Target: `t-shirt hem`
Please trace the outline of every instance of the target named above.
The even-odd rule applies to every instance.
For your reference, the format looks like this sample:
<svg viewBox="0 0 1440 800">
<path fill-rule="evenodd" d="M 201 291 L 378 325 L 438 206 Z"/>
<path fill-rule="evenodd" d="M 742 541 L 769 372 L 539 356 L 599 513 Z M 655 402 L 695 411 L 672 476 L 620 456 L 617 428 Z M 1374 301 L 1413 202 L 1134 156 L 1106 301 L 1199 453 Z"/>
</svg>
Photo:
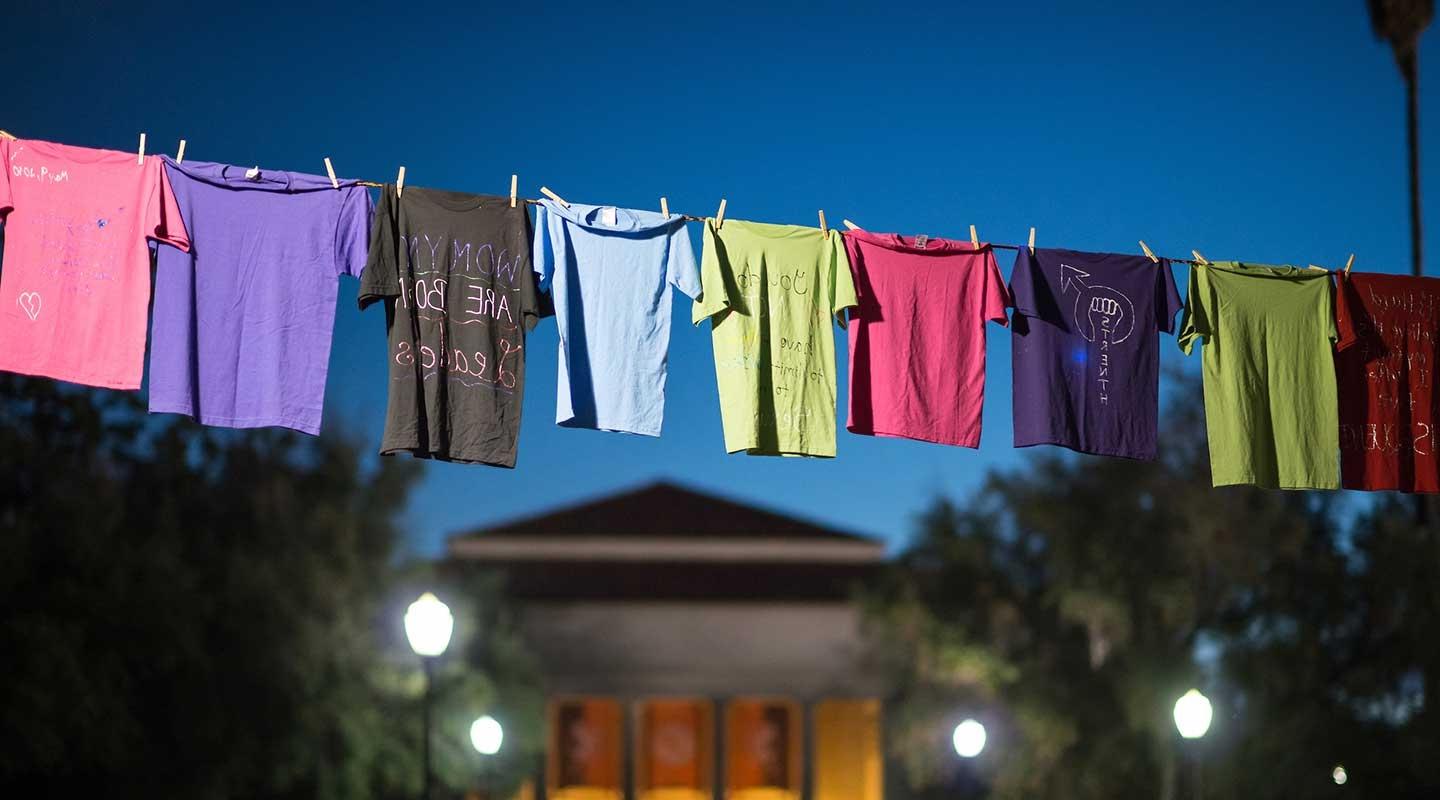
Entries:
<svg viewBox="0 0 1440 800">
<path fill-rule="evenodd" d="M 1342 488 L 1351 491 L 1382 492 L 1395 492 L 1405 494 L 1440 494 L 1440 487 L 1432 488 L 1418 488 L 1414 486 L 1402 486 L 1392 483 L 1387 483 L 1383 485 L 1366 485 L 1362 482 L 1342 480 Z"/>
<path fill-rule="evenodd" d="M 1295 481 L 1260 481 L 1252 475 L 1242 476 L 1219 477 L 1212 475 L 1212 486 L 1217 488 L 1227 486 L 1248 485 L 1263 489 L 1282 490 L 1323 490 L 1330 491 L 1342 489 L 1339 479 L 1327 480 L 1310 479 Z"/>
<path fill-rule="evenodd" d="M 661 427 L 645 428 L 622 425 L 615 425 L 599 422 L 578 421 L 574 416 L 566 418 L 557 417 L 556 422 L 557 426 L 573 429 L 588 430 L 593 430 L 602 432 L 623 433 L 655 438 L 661 435 Z"/>
<path fill-rule="evenodd" d="M 139 379 L 109 379 L 81 376 L 75 374 L 10 364 L 0 363 L 0 371 L 35 377 L 41 377 L 90 387 L 120 390 L 137 390 L 141 388 L 141 383 Z"/>
<path fill-rule="evenodd" d="M 1062 447 L 1081 454 L 1121 458 L 1140 461 L 1155 461 L 1158 455 L 1157 451 L 1149 451 L 1145 453 L 1126 452 L 1118 449 L 1091 447 L 1081 446 L 1054 438 L 1034 438 L 1023 440 L 1019 437 L 1015 437 L 1014 448 L 1021 448 L 1037 446 L 1055 446 Z"/>
<path fill-rule="evenodd" d="M 873 427 L 868 428 L 847 424 L 846 430 L 853 434 L 880 437 L 905 439 L 941 445 L 962 447 L 972 449 L 979 449 L 979 438 L 961 439 L 934 437 L 902 432 L 891 431 Z"/>
<path fill-rule="evenodd" d="M 193 408 L 182 404 L 153 403 L 149 405 L 149 413 L 172 413 L 187 416 L 206 426 L 217 427 L 244 428 L 279 427 L 290 429 L 310 435 L 319 435 L 320 422 L 300 419 L 292 417 L 225 417 L 194 413 Z"/>
<path fill-rule="evenodd" d="M 474 464 L 491 466 L 509 469 L 514 469 L 516 460 L 514 453 L 503 456 L 490 456 L 465 452 L 441 452 L 428 450 L 417 445 L 401 445 L 382 443 L 378 453 L 383 456 L 392 456 L 404 453 L 417 458 L 451 463 Z"/>
<path fill-rule="evenodd" d="M 727 454 L 744 453 L 751 456 L 807 457 L 812 458 L 826 458 L 832 459 L 837 456 L 834 451 L 826 452 L 814 452 L 800 449 L 766 448 L 755 445 L 727 445 Z"/>
</svg>

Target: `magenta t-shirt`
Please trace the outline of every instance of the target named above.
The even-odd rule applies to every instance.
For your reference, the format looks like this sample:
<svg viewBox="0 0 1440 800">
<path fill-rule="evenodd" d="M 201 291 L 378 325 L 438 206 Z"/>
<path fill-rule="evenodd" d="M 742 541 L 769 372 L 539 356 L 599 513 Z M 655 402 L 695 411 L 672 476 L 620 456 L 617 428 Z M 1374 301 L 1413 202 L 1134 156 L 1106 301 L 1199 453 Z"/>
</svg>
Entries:
<svg viewBox="0 0 1440 800">
<path fill-rule="evenodd" d="M 986 365 L 986 322 L 1006 323 L 1007 291 L 989 244 L 853 231 L 845 234 L 858 301 L 849 329 L 850 384 L 847 429 L 860 434 L 906 438 L 969 447 L 979 447 Z"/>
<path fill-rule="evenodd" d="M 340 275 L 359 276 L 366 261 L 372 201 L 367 188 L 345 180 L 336 189 L 328 177 L 190 161 L 178 164 L 166 157 L 165 170 L 194 245 L 188 253 L 166 246 L 158 247 L 150 356 L 149 411 L 183 413 L 207 425 L 240 428 L 280 426 L 316 435 L 320 427 Z"/>
</svg>

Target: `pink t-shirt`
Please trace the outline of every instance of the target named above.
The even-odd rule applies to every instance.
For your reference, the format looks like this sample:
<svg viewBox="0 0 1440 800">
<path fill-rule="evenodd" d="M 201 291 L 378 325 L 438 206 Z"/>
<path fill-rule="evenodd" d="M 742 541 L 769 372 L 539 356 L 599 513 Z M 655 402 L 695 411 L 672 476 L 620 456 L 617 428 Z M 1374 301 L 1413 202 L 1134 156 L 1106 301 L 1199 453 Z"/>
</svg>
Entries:
<svg viewBox="0 0 1440 800">
<path fill-rule="evenodd" d="M 0 276 L 0 370 L 46 377 L 107 388 L 138 389 L 142 380 L 150 286 L 150 258 L 147 239 L 153 238 L 188 250 L 188 238 L 160 159 L 148 155 L 141 164 L 136 153 L 90 149 L 37 141 L 0 139 L 0 218 L 5 224 L 3 272 Z"/>
<path fill-rule="evenodd" d="M 853 231 L 845 234 L 858 299 L 849 330 L 850 385 L 847 430 L 861 434 L 907 438 L 968 447 L 979 447 L 986 361 L 985 322 L 1007 323 L 1008 295 L 990 245 L 968 242 Z"/>
</svg>

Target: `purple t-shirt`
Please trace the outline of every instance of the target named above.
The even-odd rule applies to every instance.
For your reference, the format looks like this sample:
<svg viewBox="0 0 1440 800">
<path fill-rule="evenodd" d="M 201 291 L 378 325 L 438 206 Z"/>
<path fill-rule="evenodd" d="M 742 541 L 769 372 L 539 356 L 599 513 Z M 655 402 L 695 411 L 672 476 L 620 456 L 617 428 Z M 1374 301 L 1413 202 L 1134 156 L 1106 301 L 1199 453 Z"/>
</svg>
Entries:
<svg viewBox="0 0 1440 800">
<path fill-rule="evenodd" d="M 372 202 L 368 189 L 344 180 L 336 190 L 327 177 L 261 169 L 250 178 L 246 167 L 188 161 L 178 164 L 167 157 L 164 165 L 193 245 L 188 253 L 169 246 L 158 246 L 150 355 L 149 411 L 186 414 L 208 425 L 242 428 L 280 425 L 314 435 L 319 432 L 340 274 L 359 276 L 365 264 Z"/>
<path fill-rule="evenodd" d="M 1011 276 L 1011 291 L 1016 309 L 1012 326 L 1014 446 L 1056 444 L 1086 453 L 1152 460 L 1156 455 L 1158 387 L 1158 331 L 1174 332 L 1174 315 L 1182 306 L 1168 260 L 1136 256 L 1020 247 Z"/>
</svg>

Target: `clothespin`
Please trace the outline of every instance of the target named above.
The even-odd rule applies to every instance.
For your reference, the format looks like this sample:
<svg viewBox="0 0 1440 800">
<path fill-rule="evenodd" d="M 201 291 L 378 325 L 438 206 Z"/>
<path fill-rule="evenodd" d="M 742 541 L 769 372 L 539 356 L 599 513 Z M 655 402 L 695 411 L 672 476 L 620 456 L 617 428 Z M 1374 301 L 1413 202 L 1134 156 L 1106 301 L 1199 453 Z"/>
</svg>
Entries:
<svg viewBox="0 0 1440 800">
<path fill-rule="evenodd" d="M 541 186 L 540 190 L 542 194 L 564 207 L 569 208 L 570 204 L 545 186 Z"/>
<path fill-rule="evenodd" d="M 517 205 L 517 197 L 518 175 L 512 173 L 510 185 L 510 207 L 514 209 Z"/>
<path fill-rule="evenodd" d="M 1355 255 L 1351 253 L 1348 258 L 1343 272 L 1347 275 L 1349 274 L 1352 267 L 1355 259 Z"/>
<path fill-rule="evenodd" d="M 1210 263 L 1198 250 L 1192 250 L 1192 254 L 1196 261 L 1203 265 L 1210 265 L 1211 261 Z"/>
<path fill-rule="evenodd" d="M 176 158 L 175 159 L 176 163 L 183 163 L 187 141 L 183 138 L 179 140 Z"/>
<path fill-rule="evenodd" d="M 1139 244 L 1143 253 L 1155 263 L 1158 264 L 1159 260 L 1158 258 L 1143 240 L 1139 240 Z"/>
<path fill-rule="evenodd" d="M 661 214 L 668 217 L 670 213 L 668 205 L 668 201 L 666 197 L 662 196 L 660 199 Z"/>
<path fill-rule="evenodd" d="M 337 177 L 330 158 L 325 156 L 324 162 L 328 176 L 332 184 L 332 187 L 338 189 L 339 185 Z"/>
<path fill-rule="evenodd" d="M 849 230 L 853 231 L 860 230 L 860 227 L 848 219 L 842 219 L 842 224 Z"/>
<path fill-rule="evenodd" d="M 718 210 L 715 219 L 716 228 L 719 229 L 723 224 L 724 217 L 726 206 L 726 199 L 722 198 L 720 202 Z"/>
<path fill-rule="evenodd" d="M 0 139 L 17 140 L 17 137 L 5 130 L 0 130 Z"/>
<path fill-rule="evenodd" d="M 979 242 L 976 226 L 972 224 L 969 226 L 970 230 L 970 235 L 972 246 L 978 248 Z"/>
<path fill-rule="evenodd" d="M 397 192 L 397 196 L 403 195 L 403 191 L 406 169 L 404 166 L 400 166 L 398 172 L 396 184 Z"/>
<path fill-rule="evenodd" d="M 143 166 L 146 144 L 146 133 L 140 133 L 138 154 L 137 163 Z"/>
<path fill-rule="evenodd" d="M 822 235 L 828 236 L 829 231 L 825 215 L 825 213 L 822 208 L 818 213 L 819 218 L 820 228 Z"/>
<path fill-rule="evenodd" d="M 1028 244 L 1030 252 L 1033 254 L 1035 251 L 1035 245 L 1036 231 L 1035 227 L 1031 227 L 1029 233 L 1029 240 Z"/>
</svg>

